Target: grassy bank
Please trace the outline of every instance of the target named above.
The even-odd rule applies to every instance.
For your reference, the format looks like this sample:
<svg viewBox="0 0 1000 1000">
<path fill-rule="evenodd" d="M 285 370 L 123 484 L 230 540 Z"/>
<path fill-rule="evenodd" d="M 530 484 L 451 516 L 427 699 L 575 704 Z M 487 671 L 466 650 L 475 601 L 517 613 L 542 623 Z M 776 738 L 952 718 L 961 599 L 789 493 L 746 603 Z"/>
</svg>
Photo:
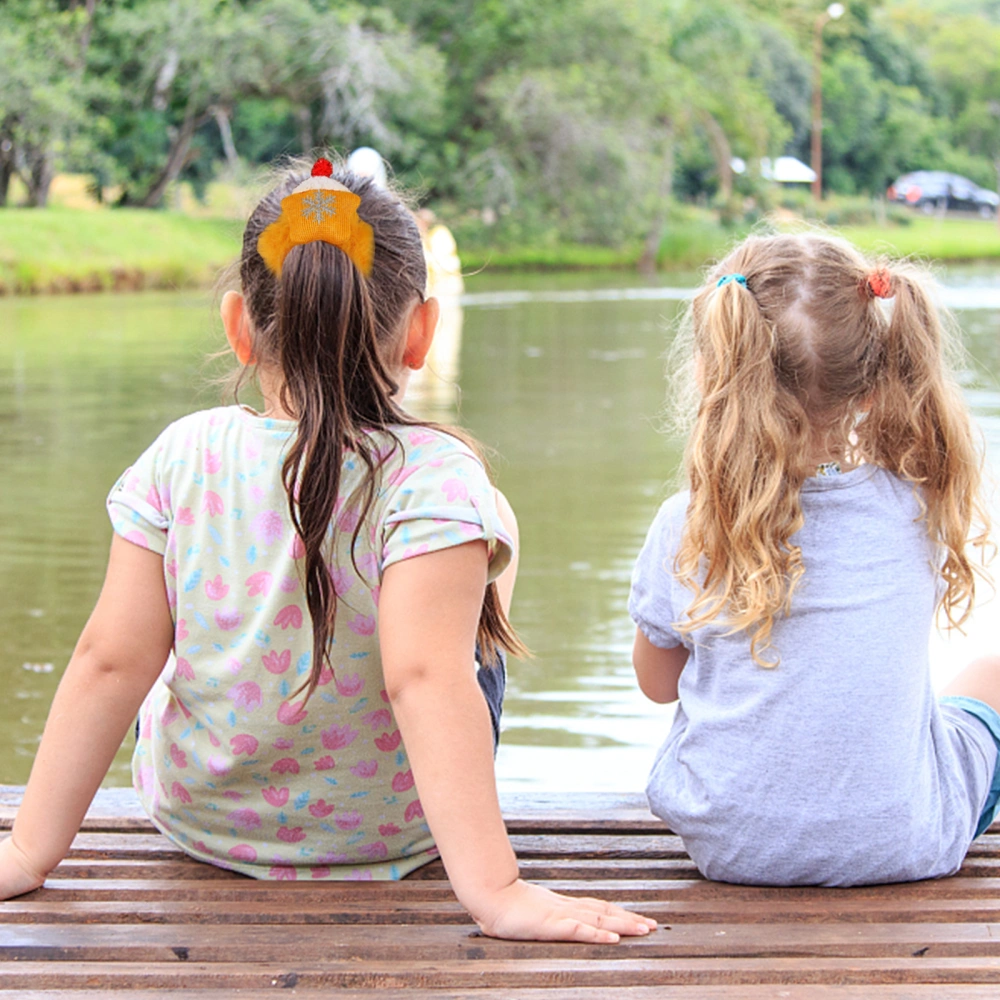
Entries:
<svg viewBox="0 0 1000 1000">
<path fill-rule="evenodd" d="M 92 211 L 56 207 L 43 210 L 0 209 L 0 294 L 196 287 L 209 286 L 238 252 L 242 225 L 230 220 L 195 218 L 174 213 L 135 209 Z"/>
<path fill-rule="evenodd" d="M 88 211 L 60 207 L 43 210 L 0 209 L 0 294 L 196 287 L 209 286 L 238 253 L 242 224 L 228 219 L 198 218 L 176 213 L 135 209 Z M 914 217 L 909 225 L 849 226 L 839 231 L 865 249 L 942 260 L 1000 259 L 1000 228 L 981 220 Z M 483 248 L 459 246 L 464 270 L 635 268 L 642 250 L 638 245 L 616 248 L 566 244 L 543 247 Z M 722 227 L 707 214 L 671 225 L 661 245 L 657 263 L 662 270 L 694 269 L 725 252 L 744 230 Z"/>
</svg>

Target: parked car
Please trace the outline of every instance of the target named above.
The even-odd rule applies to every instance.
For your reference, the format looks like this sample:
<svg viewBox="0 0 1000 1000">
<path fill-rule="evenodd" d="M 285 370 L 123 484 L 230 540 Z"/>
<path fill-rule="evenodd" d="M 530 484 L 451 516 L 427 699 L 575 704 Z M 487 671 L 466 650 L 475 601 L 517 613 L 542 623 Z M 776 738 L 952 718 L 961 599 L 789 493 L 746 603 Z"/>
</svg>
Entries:
<svg viewBox="0 0 1000 1000">
<path fill-rule="evenodd" d="M 960 175 L 941 171 L 918 171 L 901 176 L 888 188 L 887 196 L 890 200 L 910 205 L 929 214 L 937 210 L 952 210 L 974 212 L 985 218 L 995 214 L 1000 203 L 1000 195 L 979 186 L 971 180 Z"/>
</svg>

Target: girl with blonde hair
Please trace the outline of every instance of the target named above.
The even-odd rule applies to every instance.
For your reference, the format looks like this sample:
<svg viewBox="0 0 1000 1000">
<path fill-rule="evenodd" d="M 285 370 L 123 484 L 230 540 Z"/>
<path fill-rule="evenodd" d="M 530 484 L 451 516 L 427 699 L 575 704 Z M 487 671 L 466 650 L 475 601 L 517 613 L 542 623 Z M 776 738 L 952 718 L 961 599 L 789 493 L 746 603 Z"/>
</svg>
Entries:
<svg viewBox="0 0 1000 1000">
<path fill-rule="evenodd" d="M 687 323 L 697 410 L 685 455 L 689 489 L 665 501 L 651 528 L 634 571 L 629 610 L 638 627 L 633 659 L 641 690 L 656 703 L 680 699 L 675 721 L 649 776 L 651 809 L 672 826 L 706 877 L 742 883 L 847 885 L 912 880 L 954 873 L 972 841 L 989 826 L 1000 807 L 1000 656 L 985 657 L 968 666 L 937 700 L 931 688 L 927 640 L 937 611 L 950 627 L 964 623 L 975 597 L 975 551 L 987 548 L 989 524 L 979 496 L 981 467 L 968 412 L 950 368 L 954 340 L 930 299 L 922 272 L 910 263 L 872 264 L 850 245 L 825 234 L 751 236 L 716 267 L 694 298 Z"/>
</svg>

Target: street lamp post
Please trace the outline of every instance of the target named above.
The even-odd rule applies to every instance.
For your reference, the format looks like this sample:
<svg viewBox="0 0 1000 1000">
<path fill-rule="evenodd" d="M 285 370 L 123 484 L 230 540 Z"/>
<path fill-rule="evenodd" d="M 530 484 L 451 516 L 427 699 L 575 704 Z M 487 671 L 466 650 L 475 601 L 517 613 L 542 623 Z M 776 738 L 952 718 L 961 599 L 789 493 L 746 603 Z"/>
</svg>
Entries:
<svg viewBox="0 0 1000 1000">
<path fill-rule="evenodd" d="M 822 106 L 821 83 L 822 61 L 822 30 L 830 20 L 838 19 L 846 12 L 842 3 L 831 3 L 815 22 L 813 53 L 812 122 L 811 137 L 811 165 L 815 175 L 812 185 L 813 196 L 817 201 L 822 199 Z"/>
</svg>

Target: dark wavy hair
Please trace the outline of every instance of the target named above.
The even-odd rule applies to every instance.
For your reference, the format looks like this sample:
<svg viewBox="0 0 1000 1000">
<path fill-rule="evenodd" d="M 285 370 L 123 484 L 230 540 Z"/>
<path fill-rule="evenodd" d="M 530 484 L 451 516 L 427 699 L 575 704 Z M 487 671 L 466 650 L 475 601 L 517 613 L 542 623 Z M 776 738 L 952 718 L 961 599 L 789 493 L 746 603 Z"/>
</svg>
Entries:
<svg viewBox="0 0 1000 1000">
<path fill-rule="evenodd" d="M 352 554 L 376 495 L 382 466 L 402 446 L 392 428 L 428 424 L 405 413 L 393 398 L 398 387 L 391 372 L 402 362 L 404 324 L 412 304 L 423 299 L 427 276 L 422 242 L 414 217 L 399 195 L 337 165 L 332 177 L 361 198 L 357 215 L 373 227 L 375 248 L 372 270 L 367 279 L 340 248 L 319 241 L 293 247 L 284 259 L 280 280 L 269 270 L 257 250 L 258 237 L 281 214 L 281 201 L 309 176 L 309 163 L 294 163 L 251 213 L 244 232 L 239 274 L 251 328 L 254 364 L 281 375 L 280 403 L 298 422 L 298 432 L 281 469 L 291 517 L 304 548 L 304 587 L 313 626 L 312 672 L 303 687 L 308 698 L 316 688 L 324 665 L 333 668 L 329 653 L 338 601 L 324 555 L 339 493 L 342 465 L 349 450 L 365 468 L 359 493 L 361 517 L 352 537 Z M 499 648 L 520 655 L 526 651 L 505 616 L 494 584 L 488 585 L 477 633 L 484 665 L 495 662 Z M 386 455 L 370 432 L 381 431 L 393 442 L 393 451 Z M 482 459 L 481 451 L 466 434 L 445 428 L 468 443 Z"/>
</svg>

